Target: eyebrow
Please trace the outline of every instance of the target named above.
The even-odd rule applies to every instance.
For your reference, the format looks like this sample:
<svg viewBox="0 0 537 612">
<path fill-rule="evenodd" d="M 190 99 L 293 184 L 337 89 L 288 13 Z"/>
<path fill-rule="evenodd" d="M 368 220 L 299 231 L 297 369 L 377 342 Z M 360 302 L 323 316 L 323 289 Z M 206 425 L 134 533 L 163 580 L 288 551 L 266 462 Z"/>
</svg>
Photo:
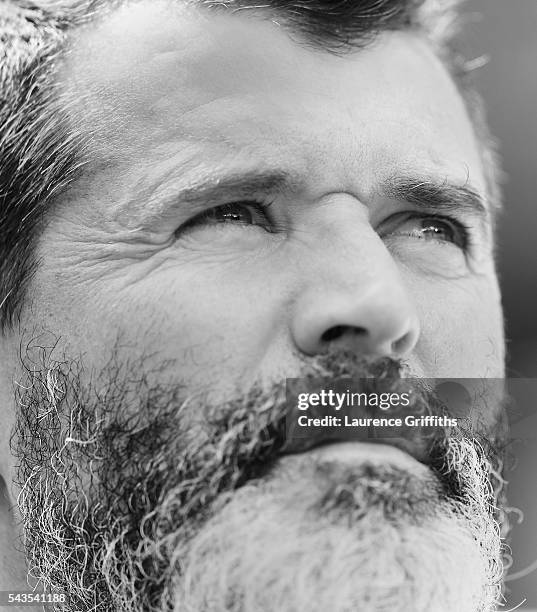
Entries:
<svg viewBox="0 0 537 612">
<path fill-rule="evenodd" d="M 422 180 L 405 177 L 393 177 L 387 181 L 381 189 L 382 194 L 390 198 L 404 201 L 420 209 L 444 212 L 457 212 L 472 215 L 479 218 L 483 223 L 489 222 L 491 213 L 483 198 L 477 190 L 468 185 L 458 185 L 445 181 L 439 182 L 432 180 Z"/>
<path fill-rule="evenodd" d="M 204 179 L 179 189 L 162 200 L 158 194 L 158 190 L 146 199 L 142 223 L 148 225 L 171 214 L 178 209 L 188 213 L 190 207 L 194 212 L 200 209 L 223 204 L 227 200 L 249 200 L 259 196 L 270 197 L 299 193 L 304 187 L 305 183 L 284 170 L 256 170 L 234 173 L 227 176 Z M 447 180 L 441 181 L 426 177 L 394 176 L 384 181 L 375 193 L 388 198 L 402 201 L 425 211 L 456 212 L 477 217 L 483 226 L 490 224 L 491 212 L 479 192 L 467 184 L 458 185 Z"/>
<path fill-rule="evenodd" d="M 458 185 L 443 181 L 425 180 L 421 178 L 391 177 L 381 186 L 380 193 L 390 198 L 404 201 L 416 207 L 429 210 L 433 209 L 448 212 L 456 211 L 473 214 L 486 219 L 489 214 L 488 208 L 479 192 L 468 185 Z M 235 198 L 248 198 L 260 193 L 269 194 L 296 193 L 300 187 L 298 181 L 293 179 L 290 174 L 281 171 L 267 173 L 257 172 L 233 175 L 207 182 L 181 190 L 175 198 L 182 204 L 206 204 L 216 200 L 220 201 L 228 196 Z"/>
<path fill-rule="evenodd" d="M 294 189 L 298 190 L 299 186 L 287 172 L 278 171 L 256 171 L 235 173 L 224 177 L 204 178 L 198 182 L 194 181 L 185 187 L 179 187 L 175 190 L 166 180 L 162 181 L 156 189 L 138 188 L 135 198 L 127 202 L 126 210 L 139 210 L 138 228 L 150 227 L 163 219 L 174 215 L 179 209 L 183 214 L 197 213 L 200 209 L 223 204 L 228 200 L 250 200 L 262 196 L 267 197 L 285 194 Z"/>
<path fill-rule="evenodd" d="M 199 186 L 193 186 L 182 190 L 176 198 L 183 204 L 209 203 L 215 200 L 221 201 L 227 197 L 248 199 L 260 193 L 267 195 L 287 193 L 299 189 L 296 181 L 292 179 L 291 175 L 283 171 L 275 171 L 273 172 L 254 172 L 238 174 L 216 179 L 209 182 L 205 181 Z"/>
</svg>

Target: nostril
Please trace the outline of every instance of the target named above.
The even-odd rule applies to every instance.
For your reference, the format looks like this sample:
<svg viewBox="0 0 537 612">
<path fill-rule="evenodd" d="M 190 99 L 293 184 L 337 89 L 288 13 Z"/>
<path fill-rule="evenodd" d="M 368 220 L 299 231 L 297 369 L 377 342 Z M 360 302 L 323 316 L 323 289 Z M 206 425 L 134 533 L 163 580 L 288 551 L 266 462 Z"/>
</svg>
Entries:
<svg viewBox="0 0 537 612">
<path fill-rule="evenodd" d="M 392 354 L 397 355 L 405 354 L 413 342 L 413 336 L 411 332 L 409 332 L 394 342 L 392 344 Z"/>
<path fill-rule="evenodd" d="M 345 326 L 335 326 L 325 331 L 322 335 L 320 339 L 324 342 L 330 342 L 336 340 L 342 336 L 345 330 Z"/>
<path fill-rule="evenodd" d="M 322 342 L 332 342 L 341 338 L 344 334 L 363 335 L 367 334 L 367 332 L 364 328 L 339 325 L 331 328 L 324 332 L 321 337 Z"/>
</svg>

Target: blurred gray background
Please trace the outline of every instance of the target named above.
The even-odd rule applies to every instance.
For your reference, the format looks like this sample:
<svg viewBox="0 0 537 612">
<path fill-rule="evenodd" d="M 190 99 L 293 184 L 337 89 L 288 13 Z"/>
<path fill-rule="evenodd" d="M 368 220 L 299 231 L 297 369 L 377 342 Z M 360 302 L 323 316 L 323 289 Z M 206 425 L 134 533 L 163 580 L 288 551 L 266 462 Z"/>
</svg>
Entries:
<svg viewBox="0 0 537 612">
<path fill-rule="evenodd" d="M 500 141 L 508 181 L 505 186 L 505 212 L 500 221 L 499 236 L 500 275 L 506 314 L 509 360 L 508 376 L 533 378 L 532 386 L 537 389 L 537 0 L 469 0 L 466 5 L 469 20 L 463 38 L 464 49 L 475 56 L 488 55 L 489 63 L 477 72 L 477 86 L 487 102 L 492 130 Z M 512 536 L 513 564 L 511 574 L 518 573 L 537 561 L 537 393 L 531 415 L 515 426 L 512 433 L 517 440 L 512 447 L 516 462 L 516 469 L 508 473 L 510 504 L 522 510 L 526 519 L 514 527 Z M 510 592 L 505 610 L 515 607 L 526 598 L 525 607 L 537 608 L 537 568 L 526 576 L 508 582 Z"/>
</svg>

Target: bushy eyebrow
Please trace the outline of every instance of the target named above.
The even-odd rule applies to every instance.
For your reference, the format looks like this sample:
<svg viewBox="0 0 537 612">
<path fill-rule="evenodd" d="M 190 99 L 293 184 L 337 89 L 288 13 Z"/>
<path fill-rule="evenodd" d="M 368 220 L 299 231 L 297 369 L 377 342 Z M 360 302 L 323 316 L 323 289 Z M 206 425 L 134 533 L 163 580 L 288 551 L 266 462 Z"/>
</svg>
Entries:
<svg viewBox="0 0 537 612">
<path fill-rule="evenodd" d="M 306 189 L 307 181 L 298 179 L 295 175 L 279 169 L 271 170 L 267 169 L 233 173 L 226 176 L 216 176 L 198 180 L 167 195 L 162 202 L 157 194 L 156 203 L 151 195 L 146 201 L 142 215 L 144 225 L 150 225 L 179 209 L 186 214 L 195 213 L 202 209 L 223 204 L 230 201 L 253 200 L 262 197 L 266 198 L 295 195 Z M 481 195 L 468 184 L 460 185 L 443 180 L 435 180 L 428 177 L 413 177 L 398 175 L 383 181 L 375 190 L 376 194 L 386 198 L 402 201 L 426 212 L 453 213 L 475 217 L 485 227 L 491 223 L 490 212 Z"/>
<path fill-rule="evenodd" d="M 379 189 L 380 194 L 391 199 L 404 201 L 418 208 L 448 212 L 458 211 L 462 213 L 469 213 L 486 219 L 490 213 L 481 195 L 469 185 L 456 185 L 447 181 L 437 182 L 420 178 L 399 177 L 391 178 L 383 182 Z M 185 204 L 210 203 L 216 200 L 220 202 L 228 196 L 234 198 L 248 198 L 260 193 L 269 195 L 287 193 L 296 193 L 300 188 L 300 182 L 284 171 L 279 172 L 236 174 L 207 182 L 182 190 L 177 196 L 177 200 Z"/>
<path fill-rule="evenodd" d="M 235 174 L 205 182 L 198 186 L 193 186 L 183 190 L 178 194 L 177 199 L 182 203 L 195 205 L 199 203 L 206 204 L 215 201 L 220 203 L 228 197 L 235 199 L 247 199 L 259 194 L 273 195 L 291 192 L 298 190 L 298 184 L 288 173 L 280 171 L 272 172 L 253 172 L 242 174 Z"/>
<path fill-rule="evenodd" d="M 454 212 L 473 216 L 479 218 L 482 223 L 490 222 L 491 212 L 479 192 L 467 184 L 463 185 L 454 184 L 447 181 L 436 182 L 432 180 L 421 180 L 417 178 L 401 177 L 393 177 L 384 183 L 381 193 L 387 197 L 404 201 L 419 209 L 449 213 Z"/>
<path fill-rule="evenodd" d="M 142 180 L 134 188 L 135 195 L 124 202 L 119 214 L 127 217 L 130 224 L 136 224 L 137 229 L 151 228 L 168 217 L 176 218 L 178 211 L 184 216 L 197 213 L 203 209 L 224 204 L 231 201 L 251 200 L 285 194 L 291 190 L 299 188 L 288 173 L 277 170 L 256 170 L 233 173 L 226 176 L 215 175 L 189 181 L 186 185 L 179 184 L 174 188 L 176 171 L 171 170 L 157 181 L 156 186 L 149 186 Z"/>
</svg>

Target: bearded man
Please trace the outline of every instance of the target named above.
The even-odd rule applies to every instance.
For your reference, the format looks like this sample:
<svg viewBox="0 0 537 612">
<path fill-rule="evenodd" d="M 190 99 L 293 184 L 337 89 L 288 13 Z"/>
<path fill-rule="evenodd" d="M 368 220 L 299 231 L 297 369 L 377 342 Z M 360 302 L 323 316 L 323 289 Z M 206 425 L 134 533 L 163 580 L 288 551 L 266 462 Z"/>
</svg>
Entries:
<svg viewBox="0 0 537 612">
<path fill-rule="evenodd" d="M 450 44 L 457 25 L 455 2 L 448 0 L 14 0 L 1 2 L 0 217 L 0 357 L 1 591 L 38 589 L 69 598 L 44 603 L 47 610 L 217 612 L 488 612 L 502 602 L 503 549 L 501 397 L 492 393 L 480 404 L 477 426 L 410 437 L 405 443 L 314 439 L 298 446 L 285 436 L 286 378 L 360 378 L 367 388 L 397 389 L 405 379 L 501 379 L 504 375 L 504 343 L 501 301 L 495 269 L 493 229 L 499 194 L 495 156 L 480 102 L 468 81 L 468 66 Z M 425 384 L 408 409 L 415 414 L 434 413 L 438 401 Z"/>
</svg>

